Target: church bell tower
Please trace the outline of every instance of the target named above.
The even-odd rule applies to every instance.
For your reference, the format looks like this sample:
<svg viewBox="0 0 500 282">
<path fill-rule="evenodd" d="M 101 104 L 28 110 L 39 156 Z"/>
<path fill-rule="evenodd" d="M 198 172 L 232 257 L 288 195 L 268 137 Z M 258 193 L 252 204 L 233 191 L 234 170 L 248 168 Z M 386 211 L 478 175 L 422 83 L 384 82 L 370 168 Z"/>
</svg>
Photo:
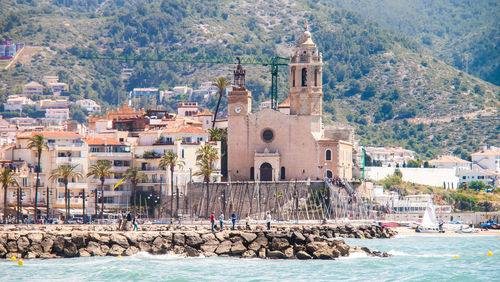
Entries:
<svg viewBox="0 0 500 282">
<path fill-rule="evenodd" d="M 290 114 L 302 116 L 316 116 L 320 122 L 322 113 L 322 61 L 322 54 L 318 52 L 318 48 L 313 41 L 306 21 L 304 33 L 300 37 L 299 41 L 295 47 L 292 55 L 290 59 Z"/>
</svg>

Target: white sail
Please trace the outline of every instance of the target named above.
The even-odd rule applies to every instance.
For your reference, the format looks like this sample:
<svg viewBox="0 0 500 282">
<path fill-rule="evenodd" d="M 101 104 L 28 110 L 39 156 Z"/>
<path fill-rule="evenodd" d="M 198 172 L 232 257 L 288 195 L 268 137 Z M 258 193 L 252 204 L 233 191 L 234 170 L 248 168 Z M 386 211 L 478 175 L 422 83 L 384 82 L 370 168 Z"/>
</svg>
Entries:
<svg viewBox="0 0 500 282">
<path fill-rule="evenodd" d="M 422 227 L 427 229 L 431 229 L 438 228 L 439 226 L 436 216 L 434 206 L 430 204 L 426 206 L 426 208 L 422 221 Z"/>
</svg>

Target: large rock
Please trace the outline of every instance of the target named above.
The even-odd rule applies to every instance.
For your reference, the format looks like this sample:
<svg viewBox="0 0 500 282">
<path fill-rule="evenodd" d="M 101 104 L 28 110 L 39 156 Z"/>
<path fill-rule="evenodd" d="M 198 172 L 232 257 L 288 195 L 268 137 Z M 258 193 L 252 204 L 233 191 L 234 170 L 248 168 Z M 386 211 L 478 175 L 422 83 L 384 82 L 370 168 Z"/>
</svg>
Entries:
<svg viewBox="0 0 500 282">
<path fill-rule="evenodd" d="M 194 248 L 189 246 L 188 245 L 185 249 L 185 252 L 187 256 L 191 257 L 195 257 L 199 256 L 200 252 Z"/>
<path fill-rule="evenodd" d="M 283 252 L 275 250 L 276 251 L 268 251 L 267 253 L 267 257 L 273 259 L 282 259 L 286 258 L 286 257 Z"/>
<path fill-rule="evenodd" d="M 139 241 L 138 246 L 141 252 L 150 252 L 151 250 L 151 245 L 147 242 L 140 242 Z"/>
<path fill-rule="evenodd" d="M 78 252 L 80 257 L 90 257 L 91 255 L 87 250 L 86 248 L 80 248 Z"/>
<path fill-rule="evenodd" d="M 350 247 L 342 240 L 333 240 L 332 243 L 342 256 L 348 256 L 349 254 Z"/>
<path fill-rule="evenodd" d="M 23 236 L 22 236 L 18 239 L 17 243 L 18 251 L 21 252 L 25 252 L 27 251 L 29 246 L 30 246 L 30 242 L 28 238 Z"/>
<path fill-rule="evenodd" d="M 52 247 L 53 251 L 57 253 L 62 253 L 64 249 L 64 246 L 65 242 L 64 237 L 60 236 L 57 236 L 54 241 Z"/>
<path fill-rule="evenodd" d="M 248 244 L 249 244 L 253 242 L 257 237 L 258 236 L 254 233 L 242 232 L 240 235 L 243 239 L 247 245 Z"/>
<path fill-rule="evenodd" d="M 264 236 L 258 236 L 248 247 L 248 249 L 255 250 L 253 251 L 257 251 L 262 247 L 267 247 L 268 243 L 268 239 Z"/>
<path fill-rule="evenodd" d="M 167 244 L 166 246 L 167 241 L 162 237 L 157 237 L 153 242 L 151 246 L 151 250 L 153 254 L 157 254 L 166 253 L 167 249 Z"/>
<path fill-rule="evenodd" d="M 199 247 L 203 242 L 203 241 L 200 236 L 200 235 L 194 232 L 189 232 L 185 234 L 186 242 L 186 244 L 194 248 L 199 248 Z"/>
<path fill-rule="evenodd" d="M 320 249 L 329 247 L 327 246 L 329 245 L 325 242 L 311 242 L 313 243 L 308 243 L 306 246 L 306 251 L 311 255 L 312 255 L 317 251 Z"/>
<path fill-rule="evenodd" d="M 90 233 L 89 234 L 89 240 L 96 242 L 100 242 L 101 241 L 101 237 L 98 233 L 92 232 Z"/>
<path fill-rule="evenodd" d="M 215 235 L 211 233 L 209 233 L 201 235 L 201 237 L 204 242 L 204 244 L 213 245 L 213 244 L 217 245 L 221 242 L 217 239 L 216 239 Z"/>
<path fill-rule="evenodd" d="M 174 233 L 173 238 L 173 244 L 180 246 L 184 246 L 185 244 L 185 238 L 184 234 L 180 233 Z"/>
<path fill-rule="evenodd" d="M 76 245 L 72 242 L 66 242 L 63 250 L 63 254 L 67 257 L 76 257 L 78 254 L 78 249 Z"/>
<path fill-rule="evenodd" d="M 233 243 L 230 250 L 232 255 L 240 255 L 246 251 L 247 250 L 241 241 L 236 241 L 238 242 Z"/>
<path fill-rule="evenodd" d="M 127 248 L 123 254 L 127 256 L 131 256 L 136 254 L 140 251 L 139 250 L 138 248 L 134 246 L 129 246 L 131 247 Z"/>
<path fill-rule="evenodd" d="M 306 238 L 299 232 L 296 231 L 292 233 L 292 239 L 294 243 L 299 244 L 304 244 L 306 240 Z"/>
<path fill-rule="evenodd" d="M 221 242 L 217 248 L 216 247 L 215 253 L 219 255 L 228 254 L 230 252 L 232 244 L 231 241 L 227 240 L 222 242 Z"/>
<path fill-rule="evenodd" d="M 129 247 L 129 243 L 127 238 L 121 234 L 113 233 L 110 237 L 110 243 L 112 244 L 116 244 L 122 246 L 123 248 L 127 248 Z"/>
<path fill-rule="evenodd" d="M 206 253 L 214 253 L 218 246 L 218 241 L 216 239 L 217 243 L 217 244 L 202 244 L 200 247 L 201 250 Z"/>
<path fill-rule="evenodd" d="M 221 231 L 223 232 L 219 232 L 215 233 L 215 236 L 219 242 L 221 242 L 225 241 L 228 237 L 228 232 L 226 231 Z"/>
<path fill-rule="evenodd" d="M 44 253 L 51 253 L 53 244 L 54 242 L 50 237 L 46 237 L 41 243 L 41 245 L 43 249 Z"/>
<path fill-rule="evenodd" d="M 86 248 L 87 252 L 88 252 L 94 256 L 103 256 L 100 245 L 97 242 L 93 241 L 89 241 L 88 244 Z"/>
<path fill-rule="evenodd" d="M 296 255 L 297 259 L 304 260 L 312 259 L 312 255 L 311 257 L 307 252 L 303 251 L 300 251 L 296 253 Z"/>
<path fill-rule="evenodd" d="M 125 250 L 125 248 L 118 244 L 113 244 L 111 248 L 108 250 L 107 254 L 113 256 L 115 256 L 122 255 Z"/>
<path fill-rule="evenodd" d="M 33 243 L 38 243 L 38 244 L 42 242 L 43 238 L 43 233 L 31 233 L 29 234 L 28 235 L 28 239 Z"/>
<path fill-rule="evenodd" d="M 100 244 L 100 248 L 101 250 L 102 256 L 106 256 L 107 255 L 110 248 L 108 245 L 104 244 Z"/>
<path fill-rule="evenodd" d="M 275 238 L 277 237 L 273 238 L 271 242 L 270 247 L 271 250 L 275 250 L 282 251 L 288 248 L 290 245 L 287 239 L 285 238 Z"/>
<path fill-rule="evenodd" d="M 245 251 L 242 255 L 242 257 L 247 258 L 253 258 L 257 256 L 256 252 L 252 250 L 249 250 Z"/>
<path fill-rule="evenodd" d="M 88 240 L 85 233 L 79 231 L 75 231 L 74 233 L 73 231 L 71 238 L 72 238 L 72 242 L 78 247 L 76 248 L 82 248 L 86 246 L 86 241 L 88 241 Z"/>
<path fill-rule="evenodd" d="M 292 247 L 288 247 L 290 248 L 287 248 L 284 252 L 285 257 L 288 258 L 293 258 L 294 256 L 294 248 Z"/>
<path fill-rule="evenodd" d="M 40 255 L 44 252 L 42 246 L 40 244 L 36 243 L 34 244 L 33 244 L 28 248 L 28 252 L 29 252 L 35 255 L 35 257 L 40 257 Z"/>
<path fill-rule="evenodd" d="M 17 253 L 18 251 L 18 246 L 16 241 L 9 241 L 6 246 L 7 251 L 10 253 Z"/>
<path fill-rule="evenodd" d="M 336 249 L 332 248 L 324 247 L 326 248 L 321 248 L 316 251 L 313 255 L 315 258 L 322 259 L 333 259 L 339 257 L 340 254 Z"/>
<path fill-rule="evenodd" d="M 3 244 L 0 244 L 0 257 L 4 257 L 5 254 L 9 252 L 8 251 Z"/>
</svg>

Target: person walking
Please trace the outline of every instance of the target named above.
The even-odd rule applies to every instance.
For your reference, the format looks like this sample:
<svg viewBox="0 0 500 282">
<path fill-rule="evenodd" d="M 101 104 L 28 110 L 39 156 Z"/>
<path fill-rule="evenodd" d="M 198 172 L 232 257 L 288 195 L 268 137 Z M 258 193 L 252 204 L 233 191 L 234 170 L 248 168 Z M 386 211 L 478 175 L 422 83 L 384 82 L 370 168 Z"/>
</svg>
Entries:
<svg viewBox="0 0 500 282">
<path fill-rule="evenodd" d="M 136 214 L 133 220 L 133 224 L 134 228 L 133 231 L 138 231 L 138 214 Z"/>
<path fill-rule="evenodd" d="M 249 215 L 247 212 L 245 220 L 246 226 L 246 230 L 251 230 L 249 223 L 250 219 Z"/>
<path fill-rule="evenodd" d="M 220 227 L 220 231 L 223 231 L 223 225 L 224 215 L 222 212 L 220 216 L 219 215 Z"/>
<path fill-rule="evenodd" d="M 122 230 L 123 218 L 123 213 L 121 210 L 118 214 L 118 226 L 117 230 L 119 231 Z"/>
<path fill-rule="evenodd" d="M 270 211 L 267 211 L 266 219 L 267 229 L 268 230 L 270 230 L 271 222 L 271 218 L 272 220 L 271 216 Z"/>
<path fill-rule="evenodd" d="M 235 212 L 234 210 L 231 216 L 232 220 L 232 230 L 235 230 L 236 218 L 237 218 L 236 214 L 236 210 Z"/>
<path fill-rule="evenodd" d="M 126 231 L 130 230 L 129 229 L 130 223 L 131 225 L 133 218 L 132 220 L 132 216 L 130 212 L 128 212 L 126 218 L 126 222 L 124 222 L 124 228 L 122 228 Z"/>
<path fill-rule="evenodd" d="M 211 231 L 214 232 L 215 216 L 213 211 L 210 216 L 211 227 Z"/>
</svg>

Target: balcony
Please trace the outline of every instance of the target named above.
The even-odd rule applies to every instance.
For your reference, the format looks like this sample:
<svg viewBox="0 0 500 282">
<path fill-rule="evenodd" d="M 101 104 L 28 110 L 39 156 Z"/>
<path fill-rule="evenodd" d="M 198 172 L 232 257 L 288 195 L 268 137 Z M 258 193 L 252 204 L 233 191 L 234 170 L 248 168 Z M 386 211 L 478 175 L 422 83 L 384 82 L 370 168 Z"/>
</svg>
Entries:
<svg viewBox="0 0 500 282">
<path fill-rule="evenodd" d="M 87 188 L 87 183 L 85 182 L 71 182 L 69 183 L 68 184 L 68 189 L 82 189 Z M 58 188 L 64 188 L 64 183 L 60 182 L 58 182 Z"/>
<path fill-rule="evenodd" d="M 104 191 L 104 196 L 107 197 L 127 197 L 132 195 L 131 191 Z"/>
<path fill-rule="evenodd" d="M 128 166 L 112 166 L 110 169 L 110 171 L 115 172 L 127 172 L 125 171 L 131 167 Z"/>
<path fill-rule="evenodd" d="M 142 171 L 165 171 L 165 169 L 162 169 L 158 167 L 140 167 L 139 170 Z"/>
<path fill-rule="evenodd" d="M 87 161 L 86 160 L 86 159 L 79 157 L 57 157 L 56 160 L 56 164 L 74 164 L 72 165 L 81 164 Z"/>
<path fill-rule="evenodd" d="M 131 152 L 89 152 L 89 156 L 91 157 L 102 158 L 112 158 L 131 159 L 131 156 L 132 158 Z"/>
<path fill-rule="evenodd" d="M 176 144 L 172 141 L 157 141 L 152 145 L 174 145 Z"/>
<path fill-rule="evenodd" d="M 157 180 L 150 179 L 146 179 L 148 180 L 144 180 L 138 183 L 139 186 L 147 184 L 163 184 L 167 183 L 165 179 L 155 179 Z"/>
</svg>

